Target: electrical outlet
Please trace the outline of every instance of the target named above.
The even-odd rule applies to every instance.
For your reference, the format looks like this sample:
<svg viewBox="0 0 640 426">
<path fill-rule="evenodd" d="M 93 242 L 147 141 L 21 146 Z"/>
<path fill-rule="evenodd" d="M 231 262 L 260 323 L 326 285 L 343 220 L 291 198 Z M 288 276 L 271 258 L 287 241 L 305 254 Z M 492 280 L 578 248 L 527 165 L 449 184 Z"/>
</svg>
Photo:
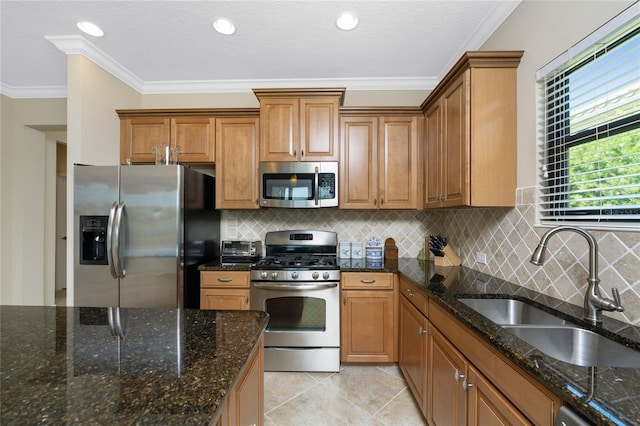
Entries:
<svg viewBox="0 0 640 426">
<path fill-rule="evenodd" d="M 477 263 L 485 265 L 487 264 L 487 257 L 485 253 L 478 252 L 476 255 L 476 259 Z"/>
</svg>

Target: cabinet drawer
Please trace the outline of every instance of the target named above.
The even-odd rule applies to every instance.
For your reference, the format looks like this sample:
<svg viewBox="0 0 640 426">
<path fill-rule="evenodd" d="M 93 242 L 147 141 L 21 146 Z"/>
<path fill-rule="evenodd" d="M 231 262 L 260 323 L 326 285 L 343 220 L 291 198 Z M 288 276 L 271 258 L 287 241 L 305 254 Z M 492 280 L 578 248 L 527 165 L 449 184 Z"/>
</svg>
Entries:
<svg viewBox="0 0 640 426">
<path fill-rule="evenodd" d="M 358 273 L 342 273 L 341 285 L 342 289 L 383 289 L 392 290 L 394 287 L 393 273 Z"/>
<path fill-rule="evenodd" d="M 201 271 L 201 287 L 210 288 L 227 288 L 232 287 L 245 288 L 249 288 L 250 284 L 250 273 L 247 271 Z"/>
<path fill-rule="evenodd" d="M 418 290 L 416 286 L 407 279 L 400 275 L 399 287 L 400 293 L 408 300 L 424 315 L 428 317 L 428 301 L 426 296 L 422 292 Z"/>
</svg>

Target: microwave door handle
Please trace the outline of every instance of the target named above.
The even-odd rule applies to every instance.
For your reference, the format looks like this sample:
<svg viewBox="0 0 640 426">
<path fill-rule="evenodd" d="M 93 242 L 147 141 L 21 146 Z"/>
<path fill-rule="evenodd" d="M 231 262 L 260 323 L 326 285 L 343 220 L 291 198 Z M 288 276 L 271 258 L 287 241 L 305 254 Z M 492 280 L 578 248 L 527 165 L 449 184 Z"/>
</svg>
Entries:
<svg viewBox="0 0 640 426">
<path fill-rule="evenodd" d="M 315 165 L 315 171 L 314 180 L 315 178 L 314 184 L 315 188 L 314 201 L 316 206 L 318 206 L 319 202 L 319 167 Z"/>
<path fill-rule="evenodd" d="M 111 274 L 114 279 L 118 278 L 114 263 L 113 248 L 113 240 L 112 242 L 113 234 L 113 228 L 115 219 L 116 211 L 118 207 L 118 202 L 114 202 L 110 210 L 107 226 L 107 249 L 106 247 L 107 254 L 107 258 Z"/>
</svg>

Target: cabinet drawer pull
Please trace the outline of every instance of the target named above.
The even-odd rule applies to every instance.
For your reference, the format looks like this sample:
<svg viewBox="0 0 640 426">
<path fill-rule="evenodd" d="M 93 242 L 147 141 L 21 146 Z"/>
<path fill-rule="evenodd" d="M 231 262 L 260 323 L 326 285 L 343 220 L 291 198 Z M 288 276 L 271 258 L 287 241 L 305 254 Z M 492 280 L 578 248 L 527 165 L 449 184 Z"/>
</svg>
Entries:
<svg viewBox="0 0 640 426">
<path fill-rule="evenodd" d="M 412 290 L 407 288 L 406 290 L 407 294 L 411 297 L 414 297 L 415 295 L 415 294 Z"/>
<path fill-rule="evenodd" d="M 249 301 L 249 297 L 247 296 L 245 296 L 245 305 L 248 305 Z"/>
<path fill-rule="evenodd" d="M 363 280 L 365 279 L 359 281 L 362 283 L 367 284 L 371 284 L 376 282 L 376 280 L 371 279 Z"/>
<path fill-rule="evenodd" d="M 227 283 L 233 281 L 233 279 L 231 278 L 218 278 L 216 279 L 220 282 L 224 282 Z"/>
</svg>

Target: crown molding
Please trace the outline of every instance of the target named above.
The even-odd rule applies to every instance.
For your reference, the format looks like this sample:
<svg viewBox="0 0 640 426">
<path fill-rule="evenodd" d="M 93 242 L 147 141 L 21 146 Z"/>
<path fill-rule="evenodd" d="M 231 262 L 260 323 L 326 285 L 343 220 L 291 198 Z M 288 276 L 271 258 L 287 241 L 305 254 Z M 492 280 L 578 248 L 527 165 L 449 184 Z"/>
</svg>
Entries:
<svg viewBox="0 0 640 426">
<path fill-rule="evenodd" d="M 491 10 L 487 14 L 482 21 L 481 25 L 473 31 L 462 45 L 462 48 L 452 56 L 452 61 L 446 64 L 437 80 L 442 80 L 449 70 L 455 65 L 456 61 L 468 51 L 478 51 L 482 46 L 496 31 L 500 26 L 510 15 L 516 8 L 520 4 L 522 0 L 511 0 L 509 1 L 502 1 L 496 2 Z"/>
<path fill-rule="evenodd" d="M 344 87 L 348 90 L 429 90 L 437 85 L 439 79 L 429 78 L 406 77 L 408 78 L 365 78 L 343 79 L 334 78 L 318 79 L 269 79 L 247 80 L 216 80 L 184 81 L 152 81 L 143 83 L 142 94 L 229 93 L 250 92 L 254 89 L 265 88 L 303 88 L 326 87 Z"/>
<path fill-rule="evenodd" d="M 67 98 L 67 90 L 66 86 L 32 86 L 20 87 L 12 86 L 0 83 L 0 94 L 1 94 L 13 99 L 51 98 Z"/>
<path fill-rule="evenodd" d="M 94 45 L 79 35 L 70 35 L 68 36 L 45 36 L 45 38 L 55 45 L 58 49 L 69 55 L 78 54 L 84 56 L 123 82 L 139 92 L 142 92 L 143 81 L 130 71 Z"/>
</svg>

